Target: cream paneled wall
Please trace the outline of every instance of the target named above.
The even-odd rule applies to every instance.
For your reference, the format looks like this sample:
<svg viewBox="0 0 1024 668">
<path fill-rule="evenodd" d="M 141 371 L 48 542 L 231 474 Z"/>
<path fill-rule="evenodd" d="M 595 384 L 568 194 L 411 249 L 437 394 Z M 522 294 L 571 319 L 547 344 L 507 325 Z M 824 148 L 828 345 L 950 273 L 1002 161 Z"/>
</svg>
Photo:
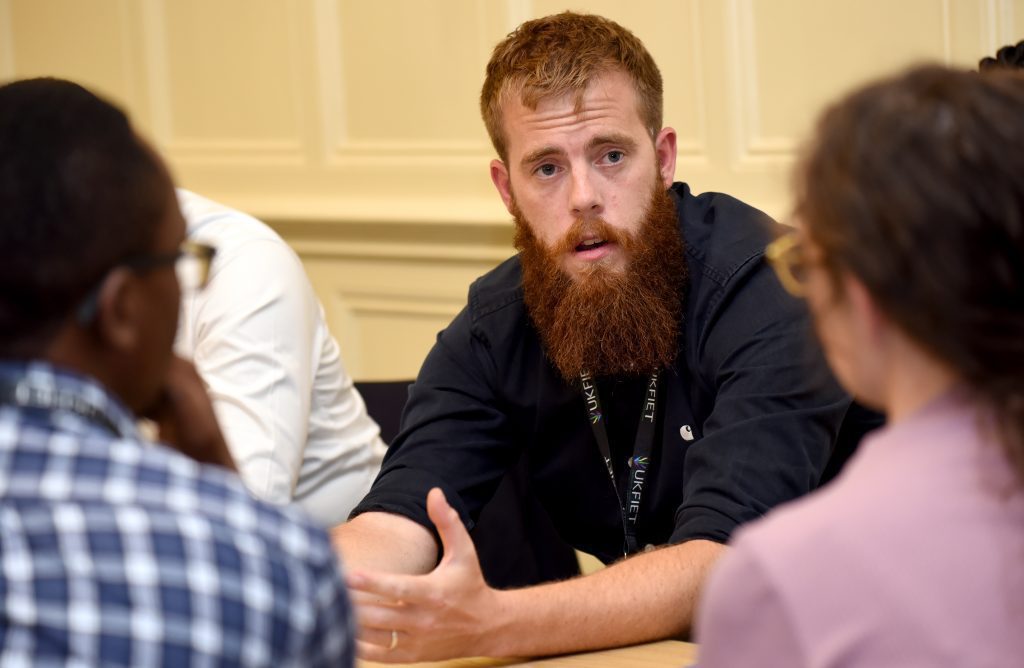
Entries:
<svg viewBox="0 0 1024 668">
<path fill-rule="evenodd" d="M 724 190 L 782 217 L 788 207 L 787 170 L 820 108 L 848 87 L 923 58 L 970 66 L 1000 46 L 1024 38 L 1024 0 L 581 0 L 570 5 L 550 0 L 18 0 L 0 0 L 0 79 L 47 74 L 73 78 L 119 101 L 166 155 L 181 184 L 262 217 L 275 226 L 302 256 L 354 375 L 360 378 L 412 377 L 436 333 L 461 308 L 469 282 L 511 253 L 511 225 L 490 184 L 486 165 L 493 156 L 476 107 L 484 66 L 494 43 L 523 20 L 569 8 L 605 14 L 631 28 L 646 42 L 662 69 L 666 87 L 666 122 L 679 131 L 680 158 L 677 176 L 700 190 Z"/>
</svg>

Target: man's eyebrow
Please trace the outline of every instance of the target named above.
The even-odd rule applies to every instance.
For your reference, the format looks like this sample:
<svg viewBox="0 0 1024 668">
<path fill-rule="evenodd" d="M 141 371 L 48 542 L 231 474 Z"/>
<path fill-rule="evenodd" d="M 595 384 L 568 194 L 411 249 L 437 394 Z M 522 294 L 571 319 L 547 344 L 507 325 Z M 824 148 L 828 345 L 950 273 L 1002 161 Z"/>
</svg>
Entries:
<svg viewBox="0 0 1024 668">
<path fill-rule="evenodd" d="M 527 167 L 536 162 L 553 155 L 560 155 L 564 153 L 562 150 L 557 147 L 548 145 L 535 150 L 524 156 L 521 161 L 522 167 Z"/>
<path fill-rule="evenodd" d="M 609 145 L 619 146 L 628 151 L 634 151 L 638 143 L 628 135 L 621 133 L 610 133 L 596 136 L 589 140 L 586 145 L 587 152 L 599 147 Z"/>
</svg>

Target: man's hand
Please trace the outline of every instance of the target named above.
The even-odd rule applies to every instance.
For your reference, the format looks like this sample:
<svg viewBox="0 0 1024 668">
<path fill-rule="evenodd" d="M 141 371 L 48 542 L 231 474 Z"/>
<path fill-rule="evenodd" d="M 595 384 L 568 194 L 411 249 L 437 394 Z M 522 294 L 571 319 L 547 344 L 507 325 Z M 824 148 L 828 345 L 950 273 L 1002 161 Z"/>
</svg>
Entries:
<svg viewBox="0 0 1024 668">
<path fill-rule="evenodd" d="M 219 427 L 203 382 L 191 363 L 175 355 L 171 361 L 159 399 L 144 416 L 154 421 L 158 428 L 160 440 L 199 462 L 219 465 L 234 471 L 235 466 L 227 445 Z"/>
<path fill-rule="evenodd" d="M 707 540 L 693 540 L 632 556 L 587 576 L 525 588 L 500 591 L 489 588 L 482 577 L 475 549 L 456 512 L 450 507 L 439 489 L 432 489 L 427 498 L 427 511 L 441 538 L 445 556 L 429 573 L 437 557 L 433 534 L 410 519 L 382 512 L 368 512 L 335 529 L 335 540 L 351 569 L 348 581 L 360 626 L 356 648 L 361 658 L 379 662 L 413 662 L 469 656 L 527 657 L 593 650 L 681 636 L 690 628 L 696 603 L 709 568 L 727 547 Z"/>
<path fill-rule="evenodd" d="M 357 644 L 359 656 L 364 659 L 381 662 L 402 662 L 436 660 L 460 656 L 487 654 L 488 640 L 497 634 L 501 592 L 491 589 L 482 576 L 475 548 L 457 513 L 447 502 L 442 491 L 434 487 L 427 496 L 428 515 L 438 530 L 443 546 L 444 556 L 433 571 L 424 575 L 399 575 L 355 570 L 348 575 L 348 585 L 353 592 L 360 628 Z"/>
</svg>

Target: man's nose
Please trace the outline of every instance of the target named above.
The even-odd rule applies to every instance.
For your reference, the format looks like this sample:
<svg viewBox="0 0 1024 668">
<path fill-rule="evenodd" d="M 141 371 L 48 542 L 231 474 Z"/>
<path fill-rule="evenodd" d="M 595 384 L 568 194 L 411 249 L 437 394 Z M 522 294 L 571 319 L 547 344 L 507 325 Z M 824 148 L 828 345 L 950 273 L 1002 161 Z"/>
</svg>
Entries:
<svg viewBox="0 0 1024 668">
<path fill-rule="evenodd" d="M 570 204 L 573 214 L 580 218 L 587 218 L 601 213 L 603 204 L 599 187 L 590 171 L 586 169 L 574 169 L 572 173 Z"/>
</svg>

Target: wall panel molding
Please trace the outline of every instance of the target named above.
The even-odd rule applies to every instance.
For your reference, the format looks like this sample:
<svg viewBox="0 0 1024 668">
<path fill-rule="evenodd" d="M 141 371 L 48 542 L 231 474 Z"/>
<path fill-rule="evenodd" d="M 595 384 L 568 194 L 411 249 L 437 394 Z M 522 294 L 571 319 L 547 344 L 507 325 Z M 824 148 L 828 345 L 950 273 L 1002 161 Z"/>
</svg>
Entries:
<svg viewBox="0 0 1024 668">
<path fill-rule="evenodd" d="M 941 27 L 942 35 L 942 62 L 948 65 L 952 64 L 953 60 L 953 50 L 952 46 L 953 40 L 952 33 L 953 29 L 951 11 L 951 0 L 940 0 Z"/>
<path fill-rule="evenodd" d="M 340 296 L 355 315 L 366 314 L 405 317 L 433 316 L 449 319 L 453 318 L 465 304 L 465 300 L 445 299 L 428 299 L 418 295 L 394 295 L 383 293 L 365 293 L 346 291 Z"/>
<path fill-rule="evenodd" d="M 16 77 L 16 71 L 14 55 L 14 38 L 10 0 L 0 0 L 0 80 L 8 80 Z"/>
<path fill-rule="evenodd" d="M 688 17 L 689 37 L 687 41 L 693 62 L 693 75 L 696 85 L 691 92 L 693 108 L 696 112 L 697 123 L 690 134 L 680 134 L 677 147 L 678 151 L 677 160 L 684 162 L 689 169 L 706 168 L 710 165 L 708 151 L 708 126 L 707 117 L 710 106 L 707 87 L 704 55 L 706 46 L 702 34 L 702 17 L 699 3 L 695 0 L 688 0 Z"/>
<path fill-rule="evenodd" d="M 998 48 L 1010 44 L 1014 44 L 1024 38 L 1023 34 L 1018 34 L 1015 29 L 1015 22 L 1018 18 L 1017 11 L 1024 11 L 1024 7 L 1020 7 L 1021 3 L 1014 0 L 985 0 L 980 7 L 983 14 L 983 23 L 982 44 L 987 45 L 987 53 L 992 56 Z"/>
<path fill-rule="evenodd" d="M 789 161 L 795 149 L 794 139 L 787 137 L 766 137 L 762 135 L 760 119 L 761 90 L 759 82 L 756 35 L 754 27 L 754 0 L 728 0 L 726 20 L 728 50 L 732 57 L 729 69 L 730 81 L 734 104 L 732 111 L 733 122 L 734 162 L 738 169 L 749 168 L 753 166 L 778 166 Z"/>
<path fill-rule="evenodd" d="M 345 75 L 345 46 L 341 30 L 347 19 L 343 14 L 339 0 L 316 0 L 315 9 L 317 25 L 318 52 L 323 66 L 318 80 L 320 90 L 322 131 L 327 149 L 326 162 L 328 166 L 343 167 L 356 167 L 368 161 L 385 161 L 398 167 L 413 167 L 417 158 L 465 158 L 485 165 L 492 152 L 490 144 L 482 134 L 479 139 L 451 139 L 442 141 L 409 137 L 400 140 L 382 139 L 360 139 L 353 136 L 347 105 L 360 103 L 351 94 L 349 89 L 353 84 Z M 490 5 L 484 0 L 475 3 L 477 35 L 473 43 L 479 59 L 485 62 L 491 46 L 486 44 L 482 35 Z M 400 103 L 415 106 L 415 101 L 402 99 L 399 95 L 390 99 L 375 100 L 369 104 Z M 437 90 L 438 98 L 424 102 L 436 104 L 445 97 L 447 91 Z M 508 6 L 512 12 L 513 3 Z"/>
<path fill-rule="evenodd" d="M 168 14 L 175 5 L 164 0 L 145 0 L 142 4 L 142 40 L 154 134 L 162 147 L 176 164 L 186 167 L 194 165 L 217 165 L 228 168 L 254 166 L 290 168 L 306 164 L 306 146 L 301 133 L 302 101 L 306 96 L 303 88 L 305 60 L 301 54 L 302 37 L 300 29 L 302 3 L 286 2 L 281 5 L 285 10 L 285 25 L 281 26 L 287 46 L 283 55 L 287 62 L 291 85 L 290 110 L 298 127 L 292 136 L 255 137 L 228 133 L 210 138 L 190 135 L 187 131 L 178 128 L 175 107 L 188 102 L 186 92 L 174 89 L 171 71 L 175 54 L 171 45 L 172 40 L 184 41 L 187 36 L 168 34 Z M 241 106 L 236 113 L 244 114 L 250 111 Z M 200 104 L 213 102 L 199 99 L 191 101 Z"/>
<path fill-rule="evenodd" d="M 730 114 L 733 120 L 733 167 L 739 171 L 786 170 L 792 162 L 802 137 L 770 133 L 764 126 L 762 115 L 767 105 L 780 94 L 775 91 L 766 91 L 761 81 L 761 64 L 765 46 L 758 43 L 757 30 L 758 12 L 768 12 L 766 3 L 755 0 L 727 0 L 725 7 L 726 25 L 725 40 L 729 57 L 727 67 L 732 99 Z M 940 34 L 936 36 L 941 48 L 931 56 L 949 65 L 956 62 L 953 46 L 956 28 L 952 15 L 952 0 L 932 0 L 939 23 Z M 980 12 L 991 17 L 999 0 L 974 0 Z M 988 18 L 982 25 L 999 23 L 998 19 Z M 812 85 L 819 82 L 796 82 L 792 85 Z M 1007 11 L 1012 13 L 1011 3 L 1002 3 L 1007 5 Z M 889 74 L 892 69 L 886 69 L 878 74 Z M 798 41 L 798 32 L 791 37 Z M 900 62 L 894 60 L 894 68 Z"/>
<path fill-rule="evenodd" d="M 163 24 L 165 11 L 164 0 L 144 0 L 141 4 L 141 40 L 150 114 L 150 126 L 155 140 L 163 147 L 169 147 L 173 140 L 172 98 L 169 80 L 168 48 L 166 42 L 166 31 Z"/>
<path fill-rule="evenodd" d="M 470 245 L 459 247 L 426 247 L 420 244 L 405 243 L 342 241 L 293 239 L 288 240 L 290 245 L 301 257 L 342 261 L 355 258 L 362 259 L 382 260 L 421 261 L 428 260 L 450 264 L 463 263 L 477 264 L 490 261 L 496 264 L 508 258 L 513 252 L 510 248 L 481 245 Z"/>
<path fill-rule="evenodd" d="M 315 37 L 318 67 L 317 78 L 317 94 L 322 143 L 322 159 L 327 162 L 344 149 L 349 139 L 347 131 L 348 126 L 346 109 L 347 95 L 344 85 L 339 85 L 343 80 L 343 55 L 341 46 L 340 23 L 340 10 L 337 0 L 314 0 Z"/>
</svg>

